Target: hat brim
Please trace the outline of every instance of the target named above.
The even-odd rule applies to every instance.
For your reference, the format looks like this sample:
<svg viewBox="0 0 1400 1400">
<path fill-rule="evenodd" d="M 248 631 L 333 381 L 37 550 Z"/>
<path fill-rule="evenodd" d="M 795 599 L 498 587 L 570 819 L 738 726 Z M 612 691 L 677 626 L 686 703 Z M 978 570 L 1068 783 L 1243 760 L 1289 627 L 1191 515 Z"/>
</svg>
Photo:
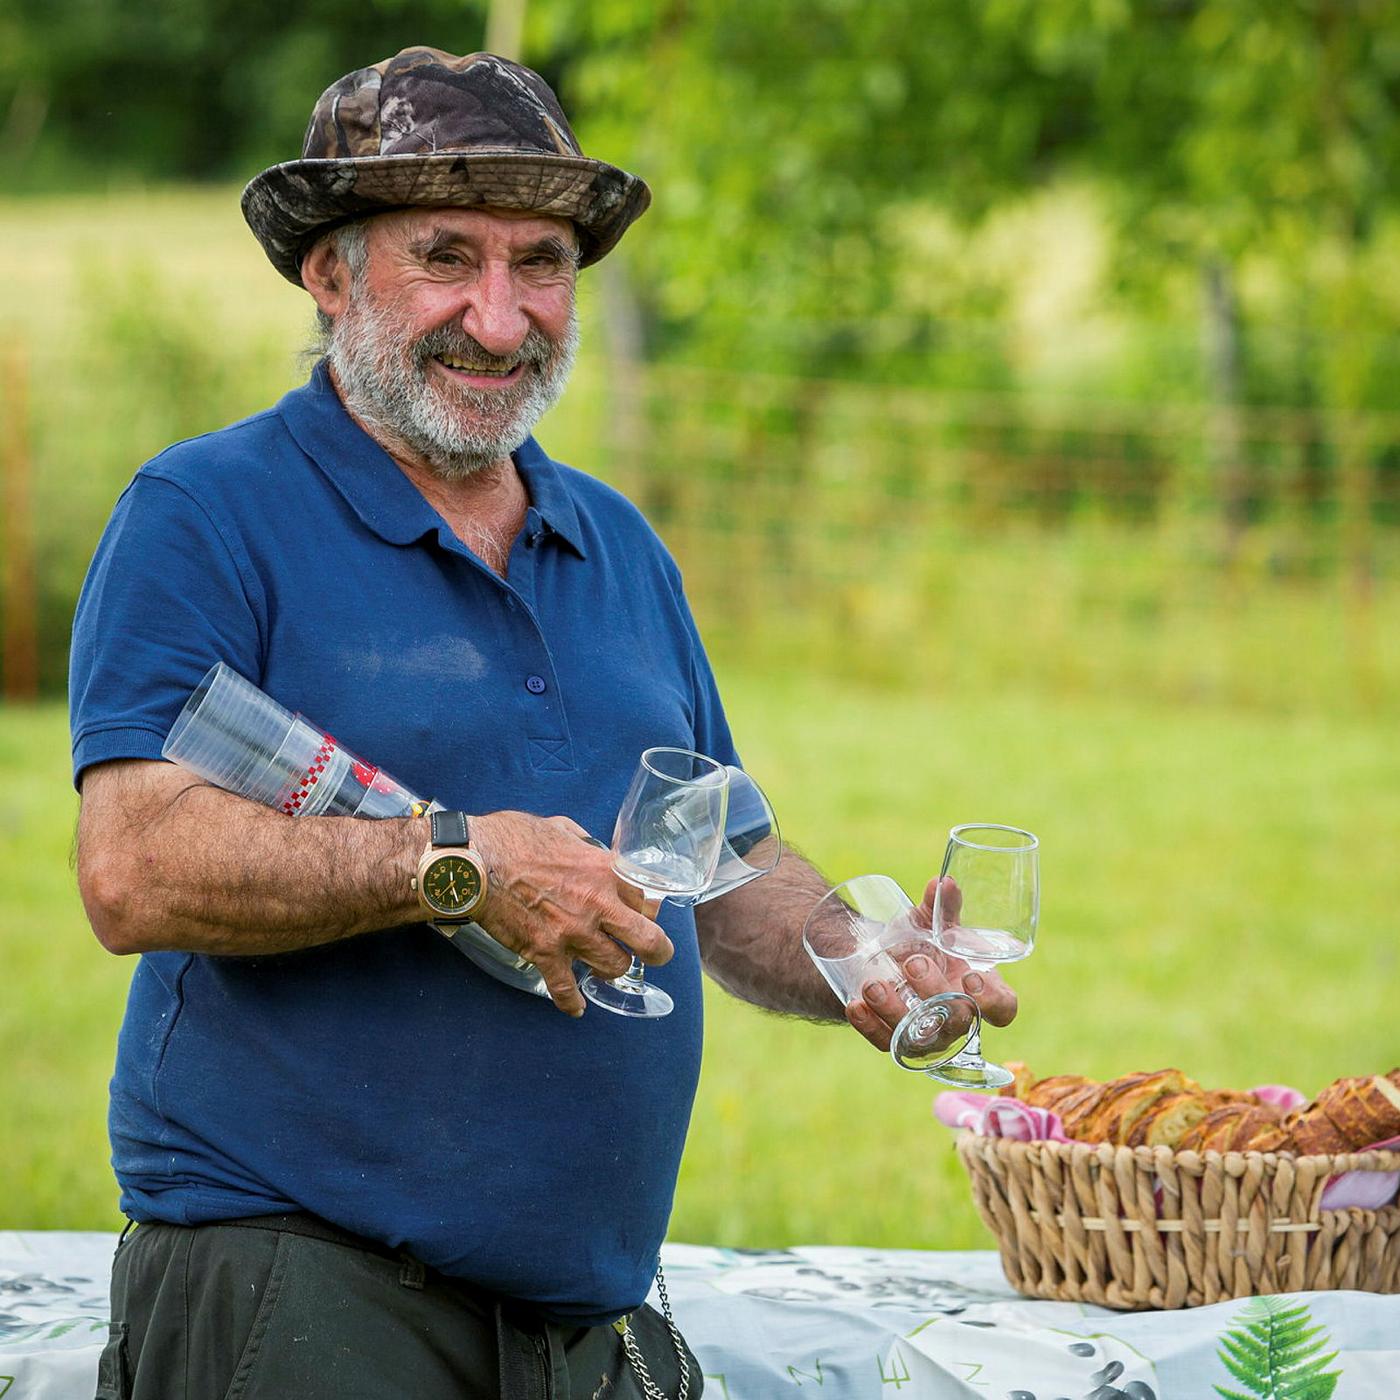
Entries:
<svg viewBox="0 0 1400 1400">
<path fill-rule="evenodd" d="M 650 204 L 650 191 L 642 179 L 611 165 L 582 157 L 524 152 L 445 152 L 334 159 L 303 159 L 272 166 L 250 181 L 240 201 L 244 216 L 274 266 L 289 280 L 301 286 L 300 263 L 316 238 L 335 225 L 391 209 L 417 206 L 496 207 L 552 215 L 573 221 L 580 234 L 581 266 L 596 262 L 614 247 L 626 229 Z"/>
</svg>

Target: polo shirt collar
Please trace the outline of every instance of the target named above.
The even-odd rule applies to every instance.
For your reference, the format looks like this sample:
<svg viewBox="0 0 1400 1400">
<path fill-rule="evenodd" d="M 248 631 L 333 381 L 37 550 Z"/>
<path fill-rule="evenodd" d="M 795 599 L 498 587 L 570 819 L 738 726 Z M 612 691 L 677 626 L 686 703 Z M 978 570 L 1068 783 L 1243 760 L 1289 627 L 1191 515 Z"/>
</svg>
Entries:
<svg viewBox="0 0 1400 1400">
<path fill-rule="evenodd" d="M 560 466 L 551 459 L 531 435 L 512 456 L 524 483 L 532 505 L 545 528 L 560 537 L 582 558 L 586 558 L 584 538 L 575 502 Z"/>
<path fill-rule="evenodd" d="M 443 520 L 393 460 L 347 412 L 332 384 L 327 363 L 321 359 L 307 384 L 284 395 L 277 409 L 297 445 L 314 460 L 366 526 L 391 544 L 408 545 L 441 528 Z M 513 457 L 541 525 L 567 542 L 581 557 L 585 556 L 583 536 L 575 504 L 560 469 L 530 436 Z"/>
</svg>

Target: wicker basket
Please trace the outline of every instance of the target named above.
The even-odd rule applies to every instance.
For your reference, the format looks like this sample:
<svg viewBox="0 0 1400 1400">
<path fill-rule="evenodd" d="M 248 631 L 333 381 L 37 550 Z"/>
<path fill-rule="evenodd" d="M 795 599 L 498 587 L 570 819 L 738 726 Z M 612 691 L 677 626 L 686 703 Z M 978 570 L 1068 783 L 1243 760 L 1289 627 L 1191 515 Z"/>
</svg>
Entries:
<svg viewBox="0 0 1400 1400">
<path fill-rule="evenodd" d="M 1089 1302 L 1125 1309 L 1168 1309 L 1195 1306 L 1246 1295 L 1331 1289 L 1400 1293 L 1400 1203 L 1377 1210 L 1320 1210 L 1320 1199 L 1329 1177 L 1338 1171 L 1400 1171 L 1400 1151 L 1382 1151 L 1324 1156 L 1246 1152 L 1214 1153 L 1042 1141 L 1022 1142 L 961 1133 L 956 1150 L 970 1174 L 977 1211 L 997 1238 L 1007 1280 L 1027 1296 Z"/>
</svg>

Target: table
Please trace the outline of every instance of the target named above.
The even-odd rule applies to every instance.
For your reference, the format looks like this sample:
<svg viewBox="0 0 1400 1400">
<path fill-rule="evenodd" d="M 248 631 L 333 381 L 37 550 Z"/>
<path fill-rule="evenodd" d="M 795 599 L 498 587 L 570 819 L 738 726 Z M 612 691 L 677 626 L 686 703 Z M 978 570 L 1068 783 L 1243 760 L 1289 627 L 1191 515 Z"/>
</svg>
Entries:
<svg viewBox="0 0 1400 1400">
<path fill-rule="evenodd" d="M 1267 1336 L 1289 1326 L 1318 1328 L 1320 1370 L 1338 1376 L 1331 1400 L 1389 1400 L 1400 1395 L 1400 1297 L 1327 1291 L 1264 1301 L 1239 1300 L 1181 1312 L 1119 1313 L 1087 1305 L 1025 1300 L 1008 1288 L 995 1253 L 901 1251 L 822 1247 L 753 1252 L 673 1243 L 662 1254 L 674 1312 L 704 1369 L 709 1400 L 764 1400 L 804 1393 L 816 1400 L 941 1400 L 975 1396 L 998 1400 L 1214 1400 L 1217 1385 L 1249 1394 L 1221 1361 L 1222 1347 L 1241 1348 L 1231 1334 Z M 5 1400 L 90 1400 L 107 1321 L 107 1274 L 115 1237 L 101 1233 L 0 1232 L 0 1396 Z"/>
</svg>

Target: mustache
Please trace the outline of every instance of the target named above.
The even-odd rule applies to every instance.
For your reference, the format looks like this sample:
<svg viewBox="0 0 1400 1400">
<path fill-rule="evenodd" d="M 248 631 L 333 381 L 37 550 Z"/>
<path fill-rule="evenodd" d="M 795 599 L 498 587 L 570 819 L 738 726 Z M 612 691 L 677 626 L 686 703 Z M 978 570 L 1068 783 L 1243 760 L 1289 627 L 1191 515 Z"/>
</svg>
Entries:
<svg viewBox="0 0 1400 1400">
<path fill-rule="evenodd" d="M 549 361 L 556 347 L 538 328 L 532 328 L 514 355 L 502 356 L 486 350 L 479 341 L 459 327 L 440 327 L 421 338 L 414 347 L 414 357 L 420 368 L 431 358 L 448 355 L 477 364 L 489 370 L 506 371 L 522 363 L 542 367 Z"/>
</svg>

